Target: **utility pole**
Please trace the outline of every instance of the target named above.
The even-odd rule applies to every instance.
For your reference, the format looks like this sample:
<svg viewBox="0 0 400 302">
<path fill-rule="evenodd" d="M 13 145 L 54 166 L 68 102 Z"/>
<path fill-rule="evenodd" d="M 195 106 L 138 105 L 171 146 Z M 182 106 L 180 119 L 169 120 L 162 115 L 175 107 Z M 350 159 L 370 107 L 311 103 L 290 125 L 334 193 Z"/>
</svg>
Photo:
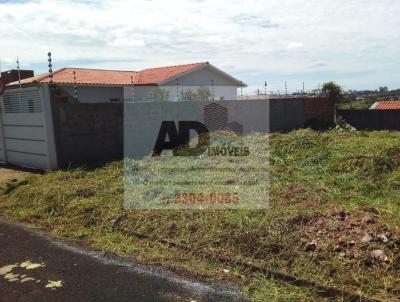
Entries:
<svg viewBox="0 0 400 302">
<path fill-rule="evenodd" d="M 286 80 L 285 83 L 285 95 L 288 95 L 287 84 Z"/>
</svg>

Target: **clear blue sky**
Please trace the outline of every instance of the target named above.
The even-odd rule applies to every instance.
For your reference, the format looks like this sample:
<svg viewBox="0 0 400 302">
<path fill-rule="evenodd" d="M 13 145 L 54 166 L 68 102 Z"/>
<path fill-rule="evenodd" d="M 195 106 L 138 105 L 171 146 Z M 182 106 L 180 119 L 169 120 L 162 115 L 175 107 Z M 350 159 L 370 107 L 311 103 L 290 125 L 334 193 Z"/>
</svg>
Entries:
<svg viewBox="0 0 400 302">
<path fill-rule="evenodd" d="M 34 68 L 36 72 L 47 71 L 47 51 L 52 50 L 55 68 L 66 66 L 107 68 L 134 70 L 148 67 L 204 61 L 208 61 L 247 83 L 249 87 L 245 92 L 250 93 L 263 86 L 264 80 L 269 83 L 268 90 L 283 90 L 285 80 L 291 92 L 300 89 L 304 80 L 307 89 L 315 88 L 324 81 L 335 80 L 346 89 L 375 89 L 383 85 L 392 89 L 400 87 L 400 16 L 400 1 L 396 0 L 310 0 L 306 1 L 288 0 L 228 0 L 182 0 L 178 1 L 150 0 L 52 1 L 48 0 L 26 1 L 0 1 L 0 58 L 2 62 L 2 69 L 15 68 L 16 57 L 20 56 L 21 68 Z"/>
</svg>

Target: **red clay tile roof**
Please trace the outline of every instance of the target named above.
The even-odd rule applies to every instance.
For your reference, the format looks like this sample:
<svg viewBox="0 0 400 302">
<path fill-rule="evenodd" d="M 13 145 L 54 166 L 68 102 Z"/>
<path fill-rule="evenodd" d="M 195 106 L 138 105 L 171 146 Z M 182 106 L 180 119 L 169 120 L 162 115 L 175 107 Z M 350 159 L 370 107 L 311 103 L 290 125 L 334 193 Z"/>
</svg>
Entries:
<svg viewBox="0 0 400 302">
<path fill-rule="evenodd" d="M 156 85 L 164 81 L 197 68 L 208 64 L 208 62 L 201 62 L 192 64 L 146 69 L 139 71 L 129 71 L 107 70 L 94 69 L 74 68 L 62 68 L 53 72 L 53 83 L 60 84 L 74 84 L 74 77 L 73 73 L 75 70 L 76 76 L 76 83 L 79 85 L 115 85 L 119 86 L 124 85 L 131 85 L 131 76 L 135 85 Z M 21 80 L 21 84 L 42 83 L 49 83 L 49 74 L 48 73 Z M 19 82 L 12 82 L 7 85 L 15 85 Z"/>
<path fill-rule="evenodd" d="M 383 102 L 378 102 L 374 103 L 374 104 L 371 108 L 371 109 L 378 110 L 400 110 L 400 101 L 381 101 Z"/>
<path fill-rule="evenodd" d="M 191 64 L 157 68 L 145 69 L 139 72 L 138 71 L 137 84 L 157 84 L 164 81 L 177 76 L 177 75 L 185 73 L 202 66 L 208 64 L 208 62 L 201 63 L 197 63 Z"/>
</svg>

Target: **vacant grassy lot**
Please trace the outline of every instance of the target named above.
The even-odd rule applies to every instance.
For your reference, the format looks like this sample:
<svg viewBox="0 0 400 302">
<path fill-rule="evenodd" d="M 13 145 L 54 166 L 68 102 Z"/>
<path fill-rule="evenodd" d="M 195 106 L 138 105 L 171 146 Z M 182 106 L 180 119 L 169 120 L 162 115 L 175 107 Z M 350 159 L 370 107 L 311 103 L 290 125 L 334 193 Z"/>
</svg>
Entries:
<svg viewBox="0 0 400 302">
<path fill-rule="evenodd" d="M 123 206 L 122 162 L 113 162 L 101 167 L 80 169 L 30 176 L 24 182 L 16 181 L 3 185 L 3 193 L 0 199 L 0 215 L 47 230 L 53 235 L 71 240 L 95 249 L 128 257 L 144 263 L 160 264 L 185 274 L 195 274 L 201 278 L 227 280 L 239 284 L 254 301 L 351 301 L 351 295 L 367 297 L 383 301 L 396 301 L 400 300 L 400 163 L 400 132 L 350 132 L 334 130 L 321 133 L 308 130 L 300 130 L 285 134 L 272 134 L 270 144 L 271 194 L 270 207 L 264 210 L 184 211 L 173 210 L 139 211 L 124 211 Z"/>
</svg>

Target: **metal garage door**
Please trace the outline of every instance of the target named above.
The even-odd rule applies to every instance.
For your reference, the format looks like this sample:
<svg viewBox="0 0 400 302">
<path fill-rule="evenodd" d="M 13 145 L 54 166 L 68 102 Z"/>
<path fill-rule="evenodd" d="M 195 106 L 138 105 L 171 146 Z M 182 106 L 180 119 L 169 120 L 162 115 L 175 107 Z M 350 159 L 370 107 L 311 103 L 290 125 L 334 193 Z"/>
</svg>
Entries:
<svg viewBox="0 0 400 302">
<path fill-rule="evenodd" d="M 3 96 L 2 109 L 2 121 L 1 121 L 3 137 L 3 144 L 5 151 L 5 158 L 7 163 L 22 166 L 45 170 L 49 169 L 48 149 L 47 141 L 45 117 L 43 108 L 43 104 L 40 89 L 36 87 L 19 89 L 6 90 Z"/>
</svg>

